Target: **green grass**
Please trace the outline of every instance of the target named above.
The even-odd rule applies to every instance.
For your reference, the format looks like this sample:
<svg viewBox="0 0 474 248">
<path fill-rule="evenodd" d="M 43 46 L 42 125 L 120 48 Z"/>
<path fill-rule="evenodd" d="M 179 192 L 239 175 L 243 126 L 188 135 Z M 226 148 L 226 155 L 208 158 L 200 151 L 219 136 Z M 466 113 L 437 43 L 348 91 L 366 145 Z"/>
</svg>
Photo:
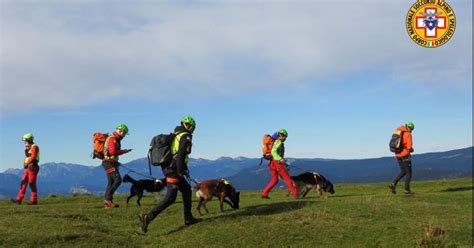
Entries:
<svg viewBox="0 0 474 248">
<path fill-rule="evenodd" d="M 241 192 L 241 209 L 234 211 L 225 206 L 225 213 L 218 212 L 218 203 L 215 199 L 207 204 L 211 213 L 205 215 L 202 223 L 187 227 L 183 225 L 182 201 L 178 195 L 178 201 L 160 215 L 150 224 L 148 233 L 144 235 L 137 233 L 139 225 L 137 214 L 149 211 L 155 203 L 152 195 L 143 198 L 141 209 L 134 202 L 128 207 L 121 206 L 117 209 L 102 209 L 102 198 L 91 196 L 51 197 L 41 198 L 38 206 L 16 205 L 4 200 L 0 201 L 0 247 L 61 247 L 66 246 L 91 247 L 236 247 L 415 247 L 422 244 L 428 246 L 441 245 L 447 247 L 472 247 L 472 178 L 462 179 L 413 182 L 412 189 L 416 192 L 415 196 L 394 195 L 388 192 L 387 184 L 344 184 L 335 186 L 336 194 L 321 200 L 313 191 L 304 199 L 295 200 L 286 196 L 286 192 L 279 190 L 271 192 L 269 200 L 261 199 L 258 192 Z M 438 227 L 445 231 L 443 236 L 432 238 L 425 237 L 424 228 Z M 123 204 L 126 195 L 116 195 L 116 201 Z M 195 209 L 197 201 L 193 201 L 193 214 L 199 216 Z"/>
</svg>

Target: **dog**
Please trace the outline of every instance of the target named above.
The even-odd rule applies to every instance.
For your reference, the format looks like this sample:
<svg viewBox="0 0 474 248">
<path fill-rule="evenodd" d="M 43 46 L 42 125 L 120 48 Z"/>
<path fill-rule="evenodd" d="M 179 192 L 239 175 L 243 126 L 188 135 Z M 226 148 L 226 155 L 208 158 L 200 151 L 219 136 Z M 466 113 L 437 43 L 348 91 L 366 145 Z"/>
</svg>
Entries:
<svg viewBox="0 0 474 248">
<path fill-rule="evenodd" d="M 149 180 L 149 179 L 136 180 L 129 176 L 130 175 L 125 175 L 123 179 L 123 182 L 129 182 L 133 184 L 130 188 L 130 196 L 128 196 L 126 201 L 127 207 L 129 202 L 129 201 L 132 197 L 136 195 L 138 197 L 137 202 L 138 205 L 141 206 L 140 201 L 143 196 L 144 189 L 148 192 L 159 192 L 163 190 L 165 188 L 166 184 L 166 180 L 164 179 Z"/>
<path fill-rule="evenodd" d="M 298 189 L 299 197 L 304 198 L 309 192 L 313 188 L 318 192 L 319 196 L 323 198 L 323 193 L 321 189 L 325 192 L 330 192 L 328 193 L 334 194 L 335 193 L 333 184 L 330 181 L 320 174 L 315 172 L 306 172 L 296 176 L 292 176 L 291 178 L 295 184 Z"/>
<path fill-rule="evenodd" d="M 223 212 L 223 203 L 225 202 L 233 208 L 231 209 L 239 209 L 240 196 L 240 192 L 236 191 L 236 190 L 227 180 L 221 179 L 217 179 L 213 180 L 206 180 L 199 183 L 195 186 L 196 191 L 196 195 L 199 200 L 197 208 L 198 211 L 201 216 L 203 215 L 201 212 L 201 207 L 205 207 L 204 208 L 207 214 L 209 212 L 205 204 L 209 201 L 215 196 L 219 198 L 220 202 L 220 211 Z M 224 198 L 230 199 L 228 200 Z"/>
</svg>

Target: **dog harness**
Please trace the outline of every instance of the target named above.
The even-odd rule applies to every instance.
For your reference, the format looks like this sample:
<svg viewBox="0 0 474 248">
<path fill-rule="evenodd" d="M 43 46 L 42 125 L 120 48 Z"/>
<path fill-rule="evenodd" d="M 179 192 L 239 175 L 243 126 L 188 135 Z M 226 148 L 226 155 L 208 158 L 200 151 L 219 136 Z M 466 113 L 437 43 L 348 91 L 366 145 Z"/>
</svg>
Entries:
<svg viewBox="0 0 474 248">
<path fill-rule="evenodd" d="M 313 175 L 316 181 L 316 184 L 319 184 L 318 180 L 318 176 L 320 176 L 320 174 L 319 173 L 313 172 Z"/>
</svg>

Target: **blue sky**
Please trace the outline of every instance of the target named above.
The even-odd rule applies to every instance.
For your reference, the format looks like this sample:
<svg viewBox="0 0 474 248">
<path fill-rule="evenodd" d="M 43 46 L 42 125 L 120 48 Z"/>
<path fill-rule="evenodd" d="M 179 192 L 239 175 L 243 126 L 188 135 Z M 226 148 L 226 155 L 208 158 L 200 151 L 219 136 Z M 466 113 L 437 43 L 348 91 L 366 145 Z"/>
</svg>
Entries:
<svg viewBox="0 0 474 248">
<path fill-rule="evenodd" d="M 449 1 L 457 16 L 456 34 L 445 46 L 433 49 L 420 48 L 407 35 L 404 25 L 405 16 L 411 4 L 404 1 L 300 1 L 291 3 L 270 1 L 198 2 L 181 1 L 152 3 L 139 1 L 133 4 L 97 1 L 43 1 L 36 3 L 21 1 L 2 1 L 1 16 L 1 63 L 0 170 L 20 167 L 23 155 L 21 137 L 25 132 L 33 132 L 41 149 L 42 162 L 65 162 L 98 166 L 99 161 L 90 159 L 92 132 L 111 132 L 119 122 L 127 123 L 131 132 L 123 142 L 123 147 L 135 149 L 120 159 L 125 162 L 145 156 L 150 139 L 157 134 L 171 131 L 183 115 L 192 115 L 197 122 L 192 156 L 213 159 L 222 156 L 259 157 L 262 135 L 283 127 L 288 130 L 287 157 L 360 158 L 390 156 L 388 140 L 394 128 L 410 120 L 416 124 L 414 135 L 415 154 L 472 146 L 472 1 Z"/>
</svg>

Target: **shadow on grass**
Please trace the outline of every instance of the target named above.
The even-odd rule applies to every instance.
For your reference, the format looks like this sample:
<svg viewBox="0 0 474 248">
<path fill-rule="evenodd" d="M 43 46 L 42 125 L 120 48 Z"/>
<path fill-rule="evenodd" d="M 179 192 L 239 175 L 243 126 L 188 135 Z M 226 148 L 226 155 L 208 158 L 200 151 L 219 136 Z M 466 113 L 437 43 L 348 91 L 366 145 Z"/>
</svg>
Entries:
<svg viewBox="0 0 474 248">
<path fill-rule="evenodd" d="M 203 222 L 210 220 L 215 220 L 227 218 L 231 219 L 240 217 L 245 216 L 261 216 L 272 215 L 297 210 L 303 208 L 305 205 L 318 203 L 314 201 L 302 200 L 296 200 L 289 202 L 280 202 L 265 204 L 267 203 L 262 203 L 261 205 L 257 205 L 241 208 L 237 211 L 231 210 L 224 211 L 223 215 L 207 218 L 203 219 Z M 176 229 L 169 232 L 164 235 L 172 234 L 180 231 L 188 227 L 183 225 Z M 231 211 L 233 212 L 229 214 L 225 213 Z M 205 217 L 206 215 L 202 216 Z"/>
<path fill-rule="evenodd" d="M 189 226 L 183 225 L 181 226 L 176 229 L 172 230 L 165 234 L 164 235 L 164 236 L 172 234 L 180 231 L 183 230 Z"/>
<path fill-rule="evenodd" d="M 210 218 L 208 219 L 232 218 L 237 218 L 243 216 L 261 216 L 272 215 L 297 210 L 303 208 L 305 205 L 318 203 L 314 201 L 304 200 L 296 200 L 294 201 L 286 202 L 264 203 L 260 205 L 246 206 L 248 207 L 241 208 L 237 211 L 232 213 L 218 216 Z M 227 211 L 232 211 L 231 209 Z"/>
<path fill-rule="evenodd" d="M 339 198 L 350 197 L 354 197 L 365 196 L 369 194 L 356 194 L 340 195 L 335 194 L 333 195 L 326 195 L 329 197 L 326 199 L 335 198 Z M 315 197 L 314 198 L 318 199 L 322 199 L 324 198 Z"/>
<path fill-rule="evenodd" d="M 471 187 L 462 187 L 450 188 L 439 191 L 441 192 L 450 192 L 465 191 L 469 191 L 474 189 L 474 186 L 469 186 Z"/>
</svg>

